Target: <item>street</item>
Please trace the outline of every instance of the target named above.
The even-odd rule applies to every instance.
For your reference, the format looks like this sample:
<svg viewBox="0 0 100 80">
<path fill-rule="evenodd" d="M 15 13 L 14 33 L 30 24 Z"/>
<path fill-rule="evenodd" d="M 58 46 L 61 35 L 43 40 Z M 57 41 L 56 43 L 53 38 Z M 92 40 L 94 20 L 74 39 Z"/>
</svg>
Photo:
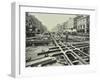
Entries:
<svg viewBox="0 0 100 80">
<path fill-rule="evenodd" d="M 61 40 L 64 38 L 60 39 L 62 38 L 56 34 L 54 34 L 50 33 L 49 38 L 51 38 L 51 41 L 46 44 L 45 43 L 41 45 L 28 47 L 27 46 L 26 53 L 27 56 L 26 57 L 27 62 L 26 63 L 26 67 L 30 67 L 28 66 L 32 67 L 35 66 L 33 67 L 40 66 L 57 66 L 66 65 L 64 66 L 69 65 L 80 65 L 85 64 L 85 65 L 90 63 L 89 52 L 89 41 L 85 41 L 85 39 L 84 41 L 85 37 L 84 38 L 83 40 L 83 35 L 82 38 L 79 36 L 77 37 L 80 37 L 81 38 L 79 42 L 75 41 L 76 37 L 76 36 L 74 36 L 70 35 L 72 36 L 68 38 L 71 39 L 69 38 L 74 39 L 74 41 L 68 42 L 68 39 L 67 41 L 65 40 Z"/>
</svg>

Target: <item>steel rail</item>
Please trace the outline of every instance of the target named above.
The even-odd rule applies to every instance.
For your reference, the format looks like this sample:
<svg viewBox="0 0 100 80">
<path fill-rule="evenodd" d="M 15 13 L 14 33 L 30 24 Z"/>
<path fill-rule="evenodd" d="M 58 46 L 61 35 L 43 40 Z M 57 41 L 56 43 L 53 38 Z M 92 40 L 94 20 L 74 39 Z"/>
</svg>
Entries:
<svg viewBox="0 0 100 80">
<path fill-rule="evenodd" d="M 53 36 L 51 36 L 51 37 L 55 43 L 59 48 L 66 58 L 66 61 L 70 63 L 67 64 L 72 65 L 73 65 L 73 64 L 66 54 L 65 55 L 65 51 L 62 51 L 64 50 L 60 47 L 62 46 L 59 46 L 59 45 Z"/>
<path fill-rule="evenodd" d="M 87 62 L 86 62 L 78 55 L 72 50 L 70 49 L 65 45 L 69 50 L 70 51 L 80 60 L 83 64 L 87 64 Z M 62 44 L 64 45 L 63 42 Z M 72 45 L 72 47 L 73 47 L 73 46 Z"/>
</svg>

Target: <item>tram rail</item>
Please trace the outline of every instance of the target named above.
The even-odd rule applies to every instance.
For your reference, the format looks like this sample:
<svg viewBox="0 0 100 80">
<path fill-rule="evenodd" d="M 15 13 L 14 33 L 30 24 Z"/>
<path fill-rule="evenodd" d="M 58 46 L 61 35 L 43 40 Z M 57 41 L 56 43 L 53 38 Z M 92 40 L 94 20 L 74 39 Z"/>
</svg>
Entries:
<svg viewBox="0 0 100 80">
<path fill-rule="evenodd" d="M 50 47 L 48 51 L 44 52 L 42 52 L 38 53 L 38 56 L 44 55 L 48 54 L 50 58 L 51 56 L 52 58 L 58 56 L 63 56 L 64 59 L 66 63 L 64 64 L 68 63 L 66 64 L 70 65 L 85 64 L 89 64 L 89 54 L 88 54 L 81 50 L 79 49 L 85 48 L 89 48 L 89 44 L 87 43 L 83 44 L 85 43 L 70 44 L 63 44 L 65 43 L 61 41 L 59 37 L 57 37 L 53 34 L 49 34 L 51 35 L 52 42 L 53 42 L 55 46 L 54 47 Z M 57 62 L 57 60 L 55 59 L 50 61 L 49 59 L 48 61 L 48 56 L 47 58 L 38 60 L 34 62 L 35 61 L 28 63 L 27 62 L 27 66 L 37 65 L 41 64 L 41 66 L 44 66 L 49 64 L 50 62 L 50 64 L 53 63 Z"/>
</svg>

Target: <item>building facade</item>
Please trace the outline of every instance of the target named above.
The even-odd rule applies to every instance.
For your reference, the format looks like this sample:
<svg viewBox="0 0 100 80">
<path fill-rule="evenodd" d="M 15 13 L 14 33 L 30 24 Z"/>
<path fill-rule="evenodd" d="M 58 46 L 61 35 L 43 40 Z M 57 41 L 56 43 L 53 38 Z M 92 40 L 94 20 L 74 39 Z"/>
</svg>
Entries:
<svg viewBox="0 0 100 80">
<path fill-rule="evenodd" d="M 63 23 L 63 28 L 64 32 L 71 32 L 75 31 L 74 28 L 74 19 L 73 18 L 69 18 L 66 22 Z"/>
<path fill-rule="evenodd" d="M 33 37 L 38 34 L 42 34 L 43 32 L 47 30 L 45 26 L 34 16 L 29 14 L 30 13 L 26 13 L 26 37 Z"/>
<path fill-rule="evenodd" d="M 74 28 L 78 31 L 76 32 L 83 33 L 89 33 L 89 26 L 90 22 L 89 24 L 90 20 L 89 22 L 90 18 L 89 20 L 89 15 L 83 15 L 85 16 L 81 15 L 74 18 Z"/>
</svg>

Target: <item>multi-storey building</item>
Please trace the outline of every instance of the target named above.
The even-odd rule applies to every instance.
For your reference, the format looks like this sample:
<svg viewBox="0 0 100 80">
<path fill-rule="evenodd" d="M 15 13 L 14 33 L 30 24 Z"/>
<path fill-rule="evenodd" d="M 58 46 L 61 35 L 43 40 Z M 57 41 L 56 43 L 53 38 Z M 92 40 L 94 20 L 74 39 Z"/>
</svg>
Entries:
<svg viewBox="0 0 100 80">
<path fill-rule="evenodd" d="M 76 32 L 83 33 L 89 33 L 89 21 L 90 23 L 89 19 L 89 15 L 81 15 L 74 18 L 74 28 L 78 31 Z"/>
<path fill-rule="evenodd" d="M 66 22 L 63 23 L 63 28 L 64 32 L 73 32 L 74 30 L 74 19 L 73 18 L 69 18 Z"/>
<path fill-rule="evenodd" d="M 29 14 L 30 13 L 26 13 L 26 37 L 32 37 L 36 35 L 36 34 L 40 34 L 47 30 L 45 26 L 34 16 Z"/>
</svg>

